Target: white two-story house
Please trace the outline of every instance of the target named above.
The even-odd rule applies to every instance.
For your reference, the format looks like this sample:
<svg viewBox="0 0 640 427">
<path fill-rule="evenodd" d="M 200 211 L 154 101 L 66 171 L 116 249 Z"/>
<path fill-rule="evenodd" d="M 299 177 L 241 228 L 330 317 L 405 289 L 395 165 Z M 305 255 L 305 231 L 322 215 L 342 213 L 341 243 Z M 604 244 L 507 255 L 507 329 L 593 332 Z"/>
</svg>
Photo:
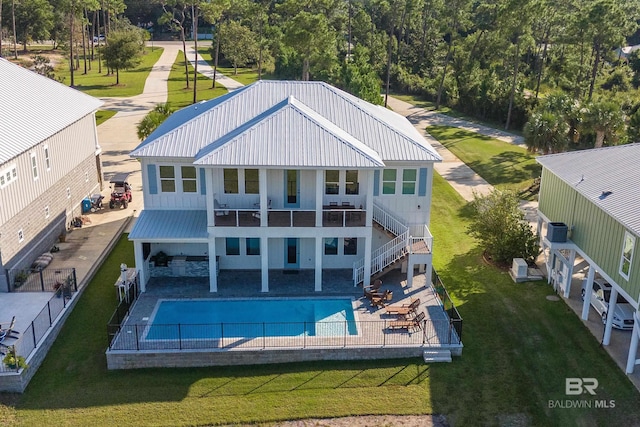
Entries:
<svg viewBox="0 0 640 427">
<path fill-rule="evenodd" d="M 434 149 L 404 117 L 382 107 L 373 105 L 322 82 L 260 81 L 221 97 L 187 107 L 175 113 L 130 154 L 141 161 L 145 206 L 128 238 L 134 242 L 136 264 L 143 292 L 150 278 L 159 275 L 209 277 L 210 292 L 218 291 L 218 270 L 253 270 L 261 272 L 261 290 L 268 293 L 270 270 L 314 270 L 315 291 L 322 291 L 323 272 L 332 269 L 352 269 L 354 284 L 369 284 L 372 278 L 385 272 L 392 265 L 406 264 L 410 286 L 415 266 L 431 276 L 432 238 L 429 229 L 433 163 L 442 160 Z M 160 251 L 171 259 L 169 267 L 160 267 Z"/>
</svg>

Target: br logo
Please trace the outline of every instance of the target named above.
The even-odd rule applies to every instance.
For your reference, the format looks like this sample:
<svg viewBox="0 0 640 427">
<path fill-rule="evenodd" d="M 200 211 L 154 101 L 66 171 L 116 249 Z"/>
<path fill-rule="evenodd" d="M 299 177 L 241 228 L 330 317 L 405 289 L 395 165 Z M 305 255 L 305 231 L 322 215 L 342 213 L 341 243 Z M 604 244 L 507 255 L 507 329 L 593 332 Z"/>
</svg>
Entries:
<svg viewBox="0 0 640 427">
<path fill-rule="evenodd" d="M 592 395 L 596 395 L 596 390 L 598 386 L 598 380 L 594 378 L 566 378 L 565 387 L 565 395 L 580 395 L 586 393 L 588 393 Z"/>
</svg>

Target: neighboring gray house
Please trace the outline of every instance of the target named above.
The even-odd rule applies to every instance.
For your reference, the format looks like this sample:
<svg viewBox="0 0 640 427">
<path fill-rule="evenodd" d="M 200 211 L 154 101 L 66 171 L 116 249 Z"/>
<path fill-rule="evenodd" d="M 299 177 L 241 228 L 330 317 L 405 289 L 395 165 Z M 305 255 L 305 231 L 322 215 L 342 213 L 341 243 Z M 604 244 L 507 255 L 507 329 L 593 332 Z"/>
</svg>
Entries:
<svg viewBox="0 0 640 427">
<path fill-rule="evenodd" d="M 634 254 L 640 235 L 640 143 L 557 154 L 539 157 L 538 161 L 543 167 L 539 199 L 539 219 L 538 226 L 541 236 L 541 243 L 546 255 L 549 279 L 568 298 L 576 255 L 581 256 L 589 265 L 585 292 L 590 292 L 596 273 L 612 286 L 608 311 L 613 314 L 618 294 L 636 309 L 634 331 L 634 338 L 631 343 L 627 371 L 632 373 L 635 362 L 640 325 L 637 312 L 640 295 L 640 262 Z M 603 344 L 609 346 L 613 316 L 604 316 L 606 323 Z M 563 234 L 558 238 L 548 231 L 550 226 L 553 230 L 565 227 L 567 231 L 565 239 Z M 581 317 L 586 320 L 589 314 L 589 298 L 585 298 Z"/>
<path fill-rule="evenodd" d="M 81 214 L 81 201 L 92 193 L 100 190 L 102 183 L 101 161 L 95 121 L 95 112 L 102 102 L 53 80 L 0 58 L 0 292 L 8 292 L 11 288 L 8 270 L 29 267 L 40 254 L 49 250 L 67 228 L 72 218 Z"/>
</svg>

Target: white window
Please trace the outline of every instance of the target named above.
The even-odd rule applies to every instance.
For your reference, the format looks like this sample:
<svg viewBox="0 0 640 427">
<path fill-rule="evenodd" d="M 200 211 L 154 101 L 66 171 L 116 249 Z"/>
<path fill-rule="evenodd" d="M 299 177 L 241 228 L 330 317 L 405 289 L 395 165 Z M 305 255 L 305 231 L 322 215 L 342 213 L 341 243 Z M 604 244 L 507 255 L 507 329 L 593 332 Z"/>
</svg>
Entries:
<svg viewBox="0 0 640 427">
<path fill-rule="evenodd" d="M 23 242 L 24 238 L 24 234 L 22 229 L 21 228 L 18 232 L 18 236 L 19 242 Z"/>
<path fill-rule="evenodd" d="M 629 276 L 631 269 L 632 262 L 635 243 L 635 236 L 625 231 L 625 235 L 623 243 L 621 258 L 620 263 L 620 275 L 629 281 Z"/>
<path fill-rule="evenodd" d="M 36 180 L 38 177 L 37 161 L 36 154 L 32 153 L 31 156 L 31 160 L 32 172 L 34 180 Z"/>
<path fill-rule="evenodd" d="M 347 170 L 345 176 L 346 176 L 345 181 L 345 194 L 350 195 L 355 195 L 359 194 L 358 174 L 358 170 Z"/>
<path fill-rule="evenodd" d="M 192 166 L 181 166 L 182 186 L 182 191 L 186 193 L 193 193 L 197 192 L 196 168 Z"/>
<path fill-rule="evenodd" d="M 244 169 L 245 185 L 245 194 L 259 194 L 259 173 L 258 169 Z"/>
<path fill-rule="evenodd" d="M 159 169 L 160 173 L 161 185 L 161 192 L 176 192 L 175 179 L 175 171 L 174 166 L 160 166 Z"/>
<path fill-rule="evenodd" d="M 391 195 L 395 194 L 396 188 L 396 179 L 397 173 L 396 169 L 383 169 L 382 186 L 382 194 Z"/>
<path fill-rule="evenodd" d="M 10 166 L 0 171 L 0 189 L 8 185 L 17 180 L 17 167 L 14 165 L 10 165 Z"/>
<path fill-rule="evenodd" d="M 325 194 L 332 195 L 339 194 L 339 170 L 325 170 Z"/>
<path fill-rule="evenodd" d="M 88 182 L 89 180 L 89 176 L 88 172 L 85 172 L 85 182 Z"/>
<path fill-rule="evenodd" d="M 223 169 L 224 181 L 224 194 L 239 194 L 238 173 L 238 169 Z"/>
<path fill-rule="evenodd" d="M 44 148 L 44 154 L 46 170 L 49 171 L 50 169 L 50 160 L 49 149 L 47 145 L 45 145 Z"/>
<path fill-rule="evenodd" d="M 67 194 L 67 197 L 68 199 L 71 198 L 71 192 L 69 187 L 68 186 L 66 190 Z"/>
<path fill-rule="evenodd" d="M 416 183 L 417 173 L 416 169 L 403 169 L 402 186 L 402 194 L 407 195 L 411 195 L 415 194 L 416 190 Z"/>
<path fill-rule="evenodd" d="M 50 210 L 49 206 L 45 206 L 44 210 L 45 212 L 45 218 L 49 218 L 50 214 Z"/>
</svg>

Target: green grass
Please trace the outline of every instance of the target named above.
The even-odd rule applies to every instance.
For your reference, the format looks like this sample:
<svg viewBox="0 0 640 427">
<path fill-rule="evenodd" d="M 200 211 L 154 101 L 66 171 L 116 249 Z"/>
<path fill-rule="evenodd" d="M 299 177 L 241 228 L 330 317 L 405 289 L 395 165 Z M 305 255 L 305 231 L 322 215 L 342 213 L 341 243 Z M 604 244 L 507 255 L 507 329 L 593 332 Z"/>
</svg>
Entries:
<svg viewBox="0 0 640 427">
<path fill-rule="evenodd" d="M 431 126 L 427 128 L 427 132 L 436 138 L 449 150 L 490 184 L 502 190 L 509 190 L 520 191 L 530 186 L 535 178 L 539 177 L 541 173 L 541 166 L 535 161 L 535 156 L 528 152 L 525 148 L 472 132 L 453 127 L 443 126 Z"/>
<path fill-rule="evenodd" d="M 187 106 L 193 104 L 193 77 L 194 69 L 190 64 L 188 65 L 189 71 L 190 86 L 187 90 L 186 83 L 183 51 L 179 51 L 175 61 L 174 60 L 168 82 L 168 101 L 174 109 L 179 109 Z M 229 91 L 217 84 L 216 89 L 211 89 L 212 83 L 211 79 L 199 73 L 197 84 L 197 101 L 208 100 L 225 94 Z"/>
<path fill-rule="evenodd" d="M 453 117 L 463 119 L 470 122 L 482 125 L 503 131 L 504 131 L 504 125 L 499 123 L 486 121 L 481 120 L 472 116 L 467 115 L 459 111 L 442 104 L 437 112 L 443 114 Z M 423 108 L 429 111 L 436 111 L 435 106 L 435 102 L 426 100 L 418 95 L 408 94 L 392 93 L 391 96 L 409 103 L 418 107 Z M 522 136 L 522 131 L 519 129 L 510 129 L 508 132 L 513 134 Z"/>
<path fill-rule="evenodd" d="M 120 85 L 116 85 L 116 74 L 107 75 L 107 69 L 103 64 L 102 69 L 102 73 L 98 73 L 98 68 L 97 53 L 93 62 L 92 60 L 91 70 L 84 74 L 84 66 L 82 60 L 80 63 L 80 69 L 74 71 L 74 80 L 75 88 L 95 97 L 128 97 L 138 95 L 143 92 L 145 82 L 153 66 L 157 61 L 162 53 L 163 49 L 159 48 L 155 48 L 152 53 L 151 49 L 146 49 L 141 62 L 135 69 L 127 70 L 119 70 Z M 64 78 L 63 83 L 69 86 L 70 82 L 70 73 L 66 62 L 62 61 L 56 68 L 55 73 L 56 77 L 60 78 Z"/>
<path fill-rule="evenodd" d="M 96 125 L 98 126 L 106 121 L 112 117 L 116 114 L 117 114 L 117 111 L 109 110 L 98 110 L 96 113 Z"/>
<path fill-rule="evenodd" d="M 445 414 L 452 425 L 631 425 L 640 418 L 640 395 L 581 322 L 576 314 L 561 301 L 548 301 L 545 297 L 554 291 L 544 282 L 514 284 L 506 273 L 484 264 L 474 241 L 467 236 L 468 206 L 445 180 L 435 175 L 433 188 L 432 231 L 436 238 L 435 265 L 464 318 L 463 355 L 450 364 L 425 365 L 418 359 L 370 361 L 305 363 L 243 367 L 219 367 L 192 369 L 152 369 L 110 372 L 106 370 L 105 349 L 107 345 L 105 326 L 117 302 L 112 283 L 117 279 L 120 263 L 134 264 L 132 244 L 123 237 L 84 293 L 38 372 L 23 396 L 4 395 L 0 413 L 5 423 L 24 426 L 53 425 L 137 425 L 203 425 L 274 422 L 279 420 L 373 414 Z M 616 409 L 548 409 L 548 400 L 564 400 L 565 377 L 596 377 L 599 382 L 597 399 L 615 400 Z"/>
<path fill-rule="evenodd" d="M 232 79 L 237 81 L 245 85 L 248 85 L 257 81 L 258 79 L 258 74 L 257 69 L 247 68 L 238 68 L 237 74 L 234 74 L 234 69 L 227 67 L 220 67 L 219 65 L 217 71 Z M 208 47 L 199 47 L 198 50 L 199 54 L 213 67 L 214 61 L 212 57 Z"/>
</svg>

